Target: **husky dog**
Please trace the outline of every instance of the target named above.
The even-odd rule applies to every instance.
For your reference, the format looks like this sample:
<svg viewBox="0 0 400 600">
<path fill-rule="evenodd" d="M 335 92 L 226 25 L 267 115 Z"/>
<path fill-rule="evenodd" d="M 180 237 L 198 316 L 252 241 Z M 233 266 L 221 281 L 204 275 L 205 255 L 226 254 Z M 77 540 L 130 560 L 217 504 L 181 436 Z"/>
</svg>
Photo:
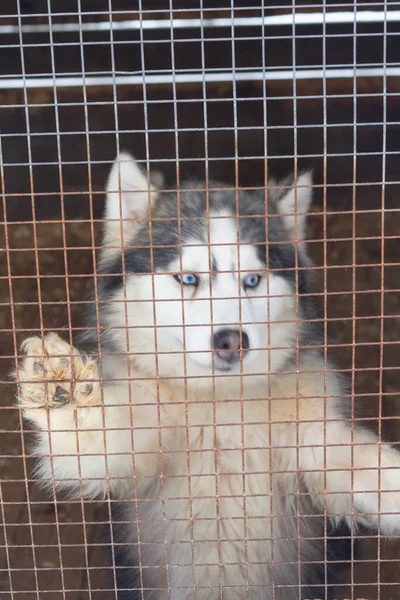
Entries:
<svg viewBox="0 0 400 600">
<path fill-rule="evenodd" d="M 310 294 L 311 263 L 305 245 L 306 214 L 311 204 L 311 177 L 308 172 L 265 191 L 227 190 L 223 184 L 188 181 L 175 191 L 159 192 L 129 155 L 123 154 L 113 165 L 108 181 L 103 243 L 82 347 L 89 344 L 90 352 L 85 354 L 53 333 L 27 339 L 22 346 L 26 355 L 19 366 L 19 406 L 37 431 L 38 477 L 51 488 L 64 490 L 77 497 L 118 499 L 114 517 L 119 521 L 112 535 L 121 557 L 120 598 L 196 600 L 290 600 L 315 597 L 316 573 L 329 558 L 325 542 L 328 530 L 344 522 L 353 531 L 362 525 L 380 530 L 383 535 L 400 534 L 400 454 L 368 430 L 351 422 L 347 388 L 332 364 L 325 360 L 316 309 Z"/>
</svg>

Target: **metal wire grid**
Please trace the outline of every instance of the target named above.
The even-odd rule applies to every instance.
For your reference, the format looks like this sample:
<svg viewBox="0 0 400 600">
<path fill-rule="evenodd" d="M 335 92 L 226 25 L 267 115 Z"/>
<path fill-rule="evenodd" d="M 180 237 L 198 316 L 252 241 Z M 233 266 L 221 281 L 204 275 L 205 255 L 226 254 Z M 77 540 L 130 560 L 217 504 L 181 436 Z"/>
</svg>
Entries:
<svg viewBox="0 0 400 600">
<path fill-rule="evenodd" d="M 309 244 L 318 260 L 316 274 L 321 273 L 317 294 L 324 309 L 325 325 L 347 326 L 347 337 L 329 346 L 348 352 L 349 362 L 340 370 L 351 374 L 351 397 L 363 400 L 367 408 L 359 419 L 367 421 L 375 416 L 380 439 L 389 432 L 396 441 L 397 429 L 389 427 L 396 413 L 385 408 L 381 399 L 398 398 L 396 350 L 399 332 L 387 330 L 398 318 L 396 274 L 400 261 L 387 251 L 397 242 L 396 178 L 387 181 L 388 160 L 397 158 L 398 147 L 387 139 L 388 126 L 397 125 L 396 113 L 387 102 L 397 98 L 396 80 L 386 77 L 397 74 L 396 57 L 391 54 L 389 67 L 387 49 L 398 31 L 388 29 L 397 17 L 386 4 L 311 6 L 319 16 L 320 31 L 306 38 L 321 40 L 318 71 L 321 82 L 317 91 L 299 90 L 299 80 L 315 77 L 298 48 L 301 35 L 296 25 L 306 13 L 289 11 L 293 23 L 279 36 L 265 27 L 242 38 L 243 42 L 261 41 L 256 72 L 243 66 L 236 44 L 239 34 L 234 18 L 277 18 L 283 6 L 224 7 L 228 27 L 213 40 L 229 55 L 229 73 L 209 66 L 205 22 L 214 9 L 196 10 L 196 36 L 180 38 L 177 27 L 165 27 L 173 19 L 192 19 L 191 10 L 169 6 L 160 13 L 141 6 L 127 16 L 134 21 L 138 37 L 119 42 L 115 23 L 130 12 L 108 3 L 96 12 L 85 13 L 80 3 L 77 11 L 59 14 L 49 1 L 33 24 L 19 1 L 4 26 L 15 28 L 3 36 L 17 33 L 18 41 L 6 39 L 1 50 L 20 53 L 20 67 L 0 80 L 6 90 L 21 89 L 21 95 L 2 94 L 2 110 L 6 116 L 20 112 L 19 117 L 3 124 L 1 173 L 6 257 L 2 273 L 4 321 L 5 358 L 18 362 L 20 343 L 30 332 L 64 331 L 72 343 L 72 333 L 87 326 L 74 321 L 83 301 L 83 285 L 94 271 L 102 219 L 99 207 L 104 190 L 104 167 L 126 143 L 127 130 L 132 141 L 139 137 L 143 165 L 163 164 L 171 181 L 179 184 L 189 169 L 204 167 L 206 191 L 210 172 L 231 163 L 230 184 L 238 189 L 248 164 L 255 160 L 262 171 L 252 188 L 266 185 L 267 172 L 281 161 L 296 171 L 311 159 L 323 173 L 314 190 L 320 193 L 319 209 L 309 215 L 314 221 Z M 92 505 L 84 500 L 52 504 L 35 489 L 25 438 L 20 434 L 26 427 L 14 409 L 13 392 L 7 375 L 8 361 L 3 378 L 4 447 L 0 493 L 3 528 L 1 585 L 6 598 L 100 598 L 115 594 L 116 568 L 113 551 L 111 566 L 106 566 L 96 549 L 114 546 L 113 536 L 108 544 L 99 536 L 99 524 L 111 525 L 113 500 L 107 500 L 105 517 L 95 516 Z M 397 550 L 382 556 L 379 534 L 368 533 L 359 537 L 377 541 L 376 556 L 366 554 L 361 561 L 351 557 L 348 580 L 337 587 L 337 594 L 355 595 L 372 589 L 377 599 L 389 598 L 398 580 L 388 567 L 399 559 Z M 360 84 L 360 51 L 358 45 L 363 38 L 382 47 L 379 60 L 366 66 L 381 79 Z M 134 48 L 140 64 L 140 75 L 119 75 L 115 53 L 120 43 Z M 291 45 L 290 62 L 283 77 L 268 63 L 271 43 L 284 39 Z M 332 69 L 328 64 L 327 46 L 330 39 L 352 41 L 351 60 Z M 198 44 L 201 67 L 191 72 L 177 65 L 177 51 L 186 44 Z M 78 48 L 80 64 L 79 75 L 60 70 L 56 57 L 57 48 L 73 48 Z M 259 151 L 242 154 L 240 144 L 249 127 L 245 117 L 254 106 L 262 110 L 250 127 L 261 136 L 254 141 Z M 110 52 L 109 70 L 88 67 L 87 46 L 98 48 L 105 43 Z M 328 8 L 355 15 L 349 30 L 330 33 Z M 330 132 L 346 125 L 352 133 L 350 148 L 330 152 Z M 170 68 L 156 69 L 147 50 L 158 45 L 169 45 Z M 360 123 L 359 104 L 374 95 L 379 103 L 378 118 Z M 86 41 L 85 21 L 100 23 L 110 37 L 106 42 Z M 381 29 L 360 32 L 360 8 L 375 10 Z M 46 71 L 38 60 L 34 74 L 25 68 L 31 53 L 39 48 L 48 50 L 50 68 Z M 351 162 L 351 176 L 331 177 L 334 158 Z M 330 123 L 331 100 L 345 100 L 353 108 L 345 120 L 339 110 Z M 323 143 L 310 152 L 300 134 L 321 130 Z M 48 27 L 46 42 L 26 41 L 27 27 Z M 360 183 L 358 167 L 363 158 L 376 159 L 373 174 Z M 78 37 L 71 42 L 55 38 L 70 17 Z M 214 134 L 232 135 L 218 157 L 213 155 Z M 165 17 L 160 40 L 146 38 L 148 18 L 156 31 L 161 15 Z M 342 75 L 351 78 L 352 88 L 344 93 L 341 80 L 331 94 L 329 79 Z M 327 195 L 336 191 L 351 199 L 337 211 Z M 362 150 L 366 145 L 361 130 L 380 134 L 373 150 Z M 81 134 L 85 142 L 75 148 L 80 158 L 71 158 L 71 149 L 64 146 L 66 138 L 76 141 Z M 157 125 L 154 111 L 166 106 L 169 127 Z M 287 123 L 277 117 L 276 103 L 292 109 Z M 321 105 L 317 120 L 304 110 L 305 101 Z M 163 491 L 163 544 L 168 547 L 165 495 Z M 153 148 L 155 135 L 170 135 L 170 141 L 159 149 Z M 195 539 L 192 520 L 189 565 L 194 565 Z M 283 90 L 273 85 L 279 79 L 293 80 L 291 89 Z M 132 127 L 123 108 L 142 114 Z M 263 82 L 247 91 L 239 87 L 241 80 Z M 186 419 L 186 451 L 190 476 L 189 423 Z M 294 132 L 284 151 L 276 138 Z M 372 579 L 360 574 L 366 564 L 375 566 Z M 80 114 L 79 129 L 62 114 Z M 210 88 L 210 84 L 232 82 L 228 91 Z M 244 443 L 243 393 L 240 398 L 242 447 Z M 71 170 L 67 181 L 66 166 L 79 171 L 78 183 L 74 184 Z M 105 128 L 99 125 L 104 107 L 110 107 Z M 51 95 L 40 97 L 41 79 L 45 81 Z M 85 203 L 83 210 L 75 214 L 74 196 Z M 362 203 L 363 191 L 373 194 L 367 209 Z M 220 519 L 216 516 L 218 553 L 221 545 Z M 24 175 L 21 179 L 9 175 L 15 164 Z M 198 155 L 190 153 L 190 135 L 196 140 Z M 374 360 L 361 356 L 362 349 L 375 351 Z M 180 87 L 185 81 L 200 84 L 188 91 Z M 40 111 L 52 116 L 50 132 Z M 63 86 L 77 86 L 69 96 L 63 96 Z M 374 332 L 370 339 L 363 332 L 372 321 Z M 375 276 L 365 279 L 359 274 L 374 269 Z M 164 426 L 158 412 L 159 444 Z M 325 373 L 329 341 L 324 337 Z M 242 451 L 243 490 L 247 474 Z M 337 247 L 345 249 L 334 259 L 330 252 Z M 110 149 L 97 148 L 102 136 Z M 212 427 L 218 428 L 215 401 Z M 122 84 L 142 86 L 123 92 Z M 358 391 L 359 380 L 365 375 L 367 384 Z M 250 597 L 247 575 L 243 597 Z M 224 113 L 228 107 L 232 112 L 228 126 Z M 46 144 L 45 153 L 38 151 L 37 142 Z M 92 127 L 91 120 L 98 109 L 100 116 Z M 152 89 L 152 82 L 170 87 Z M 336 303 L 347 305 L 344 311 L 334 307 Z M 192 126 L 191 119 L 200 119 L 200 126 Z M 48 184 L 43 167 L 50 167 Z M 188 502 L 192 507 L 189 476 Z M 391 376 L 390 384 L 385 383 L 385 372 Z M 107 86 L 90 92 L 90 86 Z M 22 131 L 12 129 L 23 121 Z M 100 578 L 111 570 L 111 578 Z M 246 528 L 246 508 L 242 513 Z M 197 584 L 193 566 L 194 590 Z"/>
</svg>

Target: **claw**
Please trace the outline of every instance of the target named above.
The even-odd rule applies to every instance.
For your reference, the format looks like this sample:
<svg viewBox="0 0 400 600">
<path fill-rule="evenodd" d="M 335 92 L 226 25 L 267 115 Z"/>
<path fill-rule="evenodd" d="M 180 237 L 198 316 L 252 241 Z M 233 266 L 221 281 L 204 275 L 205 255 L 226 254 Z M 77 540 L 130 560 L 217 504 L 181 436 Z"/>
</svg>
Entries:
<svg viewBox="0 0 400 600">
<path fill-rule="evenodd" d="M 83 396 L 87 396 L 90 395 L 93 391 L 93 384 L 89 383 L 84 384 L 81 389 L 81 393 Z"/>
<path fill-rule="evenodd" d="M 60 386 L 57 386 L 55 391 L 54 400 L 57 404 L 64 405 L 68 404 L 72 402 L 73 402 L 73 396 Z"/>
<path fill-rule="evenodd" d="M 43 362 L 39 360 L 35 360 L 34 362 L 33 369 L 35 375 L 40 375 L 44 376 L 45 374 L 45 368 Z"/>
<path fill-rule="evenodd" d="M 60 357 L 59 360 L 60 366 L 62 369 L 66 369 L 68 368 L 70 363 L 68 358 L 66 357 Z"/>
</svg>

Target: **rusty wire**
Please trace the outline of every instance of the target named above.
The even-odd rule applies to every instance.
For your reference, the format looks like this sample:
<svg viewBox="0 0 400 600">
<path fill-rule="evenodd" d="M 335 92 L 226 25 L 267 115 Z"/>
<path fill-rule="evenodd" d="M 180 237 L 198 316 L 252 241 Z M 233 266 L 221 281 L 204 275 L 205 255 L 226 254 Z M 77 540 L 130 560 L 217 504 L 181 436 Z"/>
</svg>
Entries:
<svg viewBox="0 0 400 600">
<path fill-rule="evenodd" d="M 98 286 L 108 274 L 96 274 L 97 253 L 101 246 L 105 176 L 116 153 L 139 140 L 139 159 L 150 185 L 150 169 L 163 167 L 181 202 L 181 184 L 190 168 L 202 171 L 203 186 L 191 188 L 209 197 L 209 182 L 230 163 L 228 181 L 221 184 L 219 191 L 266 190 L 269 173 L 291 171 L 296 175 L 305 167 L 315 167 L 314 195 L 318 198 L 310 211 L 307 242 L 317 283 L 312 295 L 323 310 L 324 342 L 314 347 L 323 351 L 325 390 L 315 398 L 327 403 L 327 376 L 333 371 L 349 376 L 352 421 L 375 427 L 380 441 L 399 442 L 399 280 L 400 254 L 396 249 L 400 220 L 398 201 L 399 177 L 393 166 L 399 151 L 391 132 L 399 132 L 398 89 L 389 69 L 397 64 L 390 44 L 396 23 L 384 17 L 374 26 L 354 21 L 349 30 L 322 21 L 310 35 L 322 47 L 310 66 L 299 49 L 304 32 L 294 22 L 279 35 L 261 26 L 242 35 L 234 25 L 234 17 L 282 13 L 282 5 L 236 7 L 234 2 L 220 10 L 232 25 L 212 36 L 204 23 L 219 11 L 202 6 L 195 13 L 167 2 L 159 11 L 142 7 L 127 10 L 123 2 L 104 2 L 105 9 L 87 14 L 78 1 L 78 10 L 62 13 L 48 0 L 47 12 L 29 15 L 22 0 L 17 0 L 11 12 L 0 17 L 0 25 L 15 25 L 17 33 L 0 33 L 0 51 L 11 57 L 6 76 L 22 82 L 19 89 L 0 91 L 0 112 L 5 116 L 0 149 L 0 181 L 2 197 L 0 297 L 2 352 L 0 379 L 3 444 L 0 461 L 0 593 L 5 600 L 43 597 L 67 600 L 116 598 L 117 572 L 112 524 L 114 500 L 108 492 L 105 513 L 83 496 L 70 500 L 57 492 L 54 468 L 50 483 L 56 502 L 39 488 L 33 469 L 32 432 L 16 407 L 15 386 L 8 373 L 22 364 L 21 343 L 27 336 L 57 332 L 70 343 L 78 332 L 90 329 L 102 334 L 99 313 L 103 304 L 123 304 L 129 355 L 128 304 L 126 286 L 131 276 L 122 259 L 123 299 L 109 301 L 98 297 Z M 400 586 L 397 568 L 400 552 L 398 544 L 385 546 L 380 533 L 360 531 L 356 537 L 363 542 L 362 554 L 343 561 L 343 578 L 335 586 L 336 598 L 367 596 L 379 600 L 389 600 Z M 250 600 L 246 478 L 254 473 L 246 467 L 245 450 L 258 450 L 245 442 L 245 403 L 257 402 L 259 398 L 244 398 L 242 381 L 240 397 L 230 400 L 240 418 L 225 424 L 240 428 L 243 513 L 230 519 L 243 522 L 246 566 L 242 599 Z M 167 501 L 179 501 L 181 497 L 165 497 L 164 482 L 176 476 L 164 472 L 165 455 L 176 452 L 163 449 L 163 436 L 182 426 L 162 424 L 160 402 L 157 407 L 158 454 L 161 485 L 162 518 L 159 525 L 167 564 L 168 595 L 171 599 Z M 187 393 L 185 400 L 185 444 L 190 522 L 190 550 L 188 554 L 193 594 L 207 586 L 198 581 L 195 563 L 196 548 L 192 489 L 191 456 L 200 451 L 189 447 L 192 433 L 210 423 L 190 425 Z M 269 62 L 268 47 L 280 41 L 290 46 L 290 63 L 277 65 L 297 73 L 317 66 L 321 73 L 316 87 L 299 78 L 274 82 L 274 64 Z M 331 70 L 332 41 L 351 44 L 352 60 L 334 65 L 355 70 L 349 88 Z M 124 62 L 120 50 L 124 45 L 138 57 L 142 81 L 129 88 L 117 81 Z M 250 83 L 250 89 L 240 87 L 247 75 L 240 50 L 256 41 L 257 68 L 269 76 Z M 378 78 L 359 78 L 360 49 L 370 42 L 383 49 L 378 59 L 366 67 L 382 69 Z M 204 525 L 215 522 L 219 577 L 222 586 L 220 493 L 216 476 L 215 495 L 202 498 L 216 501 L 216 517 L 202 518 Z M 156 19 L 200 19 L 202 26 L 180 37 L 179 27 L 157 29 Z M 168 53 L 169 67 L 160 70 L 169 80 L 154 87 L 146 77 L 158 71 L 152 53 L 156 46 Z M 299 507 L 302 494 L 299 460 L 300 445 L 298 421 L 296 439 L 280 447 L 297 450 L 296 468 L 281 473 L 298 475 L 294 501 Z M 229 60 L 230 79 L 218 81 L 218 71 L 208 48 L 211 43 Z M 139 503 L 136 487 L 147 476 L 136 474 L 136 460 L 143 452 L 135 450 L 135 425 L 131 416 L 133 488 L 137 512 Z M 127 16 L 142 26 L 122 37 L 112 23 Z M 80 316 L 81 307 L 90 302 L 96 307 L 95 325 L 86 326 Z M 214 398 L 212 424 L 214 435 L 214 469 L 218 471 L 217 449 L 218 401 Z M 109 68 L 97 64 L 90 49 L 109 49 Z M 328 520 L 325 504 L 324 550 L 325 590 L 327 594 Z M 106 22 L 110 28 L 97 39 L 83 24 Z M 103 405 L 103 435 L 108 487 L 114 482 L 107 463 L 106 415 Z M 146 566 L 141 563 L 140 520 L 130 523 L 137 531 L 141 587 Z M 303 322 L 296 298 L 296 353 L 304 349 L 298 337 Z M 81 83 L 67 89 L 60 77 L 80 72 Z M 186 87 L 181 75 L 192 71 L 204 77 Z M 107 353 L 97 352 L 101 384 L 110 382 L 101 365 Z M 189 51 L 198 52 L 199 64 L 181 67 Z M 93 73 L 106 78 L 103 86 L 84 83 Z M 59 27 L 70 19 L 78 31 L 61 34 Z M 274 557 L 274 521 L 272 516 L 271 561 L 278 567 L 281 561 Z M 85 301 L 85 286 L 94 281 L 94 299 Z M 33 81 L 42 76 L 53 82 L 47 91 Z M 49 31 L 24 31 L 24 24 L 34 27 L 36 22 Z M 69 45 L 75 71 L 65 62 Z M 246 145 L 249 133 L 254 136 L 256 150 Z M 329 361 L 331 352 L 340 357 L 334 368 Z M 155 332 L 156 362 L 162 357 Z M 327 15 L 324 2 L 312 10 Z M 259 475 L 273 476 L 271 463 Z M 111 564 L 107 563 L 102 549 L 111 550 Z M 142 23 L 154 18 L 155 31 Z M 134 247 L 129 240 L 122 239 L 124 250 Z M 100 532 L 108 528 L 110 539 L 106 542 Z M 302 269 L 296 261 L 295 276 L 297 281 Z M 218 155 L 216 134 L 223 139 Z M 295 543 L 301 547 L 300 525 Z M 156 111 L 165 112 L 164 126 Z M 33 64 L 45 52 L 42 64 Z M 327 471 L 325 431 L 325 484 Z M 301 594 L 300 566 L 297 588 Z M 339 135 L 343 148 L 334 141 Z M 264 425 L 271 429 L 272 417 Z"/>
</svg>

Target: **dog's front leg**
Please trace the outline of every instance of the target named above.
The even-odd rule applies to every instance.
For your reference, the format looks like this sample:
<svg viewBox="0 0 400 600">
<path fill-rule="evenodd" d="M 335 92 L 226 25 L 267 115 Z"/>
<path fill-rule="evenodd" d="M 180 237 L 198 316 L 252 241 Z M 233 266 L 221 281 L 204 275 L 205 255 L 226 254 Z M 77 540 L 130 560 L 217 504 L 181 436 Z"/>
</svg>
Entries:
<svg viewBox="0 0 400 600">
<path fill-rule="evenodd" d="M 379 442 L 377 436 L 364 428 L 356 426 L 353 429 L 347 421 L 328 420 L 323 423 L 314 423 L 300 426 L 301 433 L 300 438 L 299 458 L 300 466 L 307 488 L 314 496 L 316 501 L 334 521 L 346 520 L 351 528 L 361 524 L 380 529 L 385 535 L 400 533 L 400 453 L 390 446 Z"/>
<path fill-rule="evenodd" d="M 36 337 L 27 339 L 22 346 L 27 356 L 21 361 L 18 371 L 19 392 L 18 399 L 24 416 L 36 429 L 36 444 L 32 453 L 38 457 L 36 473 L 46 487 L 66 490 L 75 495 L 83 495 L 89 498 L 104 497 L 110 492 L 121 497 L 126 489 L 132 489 L 132 476 L 147 471 L 153 457 L 146 454 L 155 434 L 149 428 L 149 410 L 142 407 L 136 407 L 130 400 L 130 395 L 141 394 L 140 382 L 129 391 L 130 381 L 106 382 L 101 387 L 97 365 L 93 358 L 80 352 L 61 339 L 58 335 L 51 333 L 43 339 Z M 135 420 L 141 421 L 141 428 L 136 431 L 134 426 Z"/>
</svg>

